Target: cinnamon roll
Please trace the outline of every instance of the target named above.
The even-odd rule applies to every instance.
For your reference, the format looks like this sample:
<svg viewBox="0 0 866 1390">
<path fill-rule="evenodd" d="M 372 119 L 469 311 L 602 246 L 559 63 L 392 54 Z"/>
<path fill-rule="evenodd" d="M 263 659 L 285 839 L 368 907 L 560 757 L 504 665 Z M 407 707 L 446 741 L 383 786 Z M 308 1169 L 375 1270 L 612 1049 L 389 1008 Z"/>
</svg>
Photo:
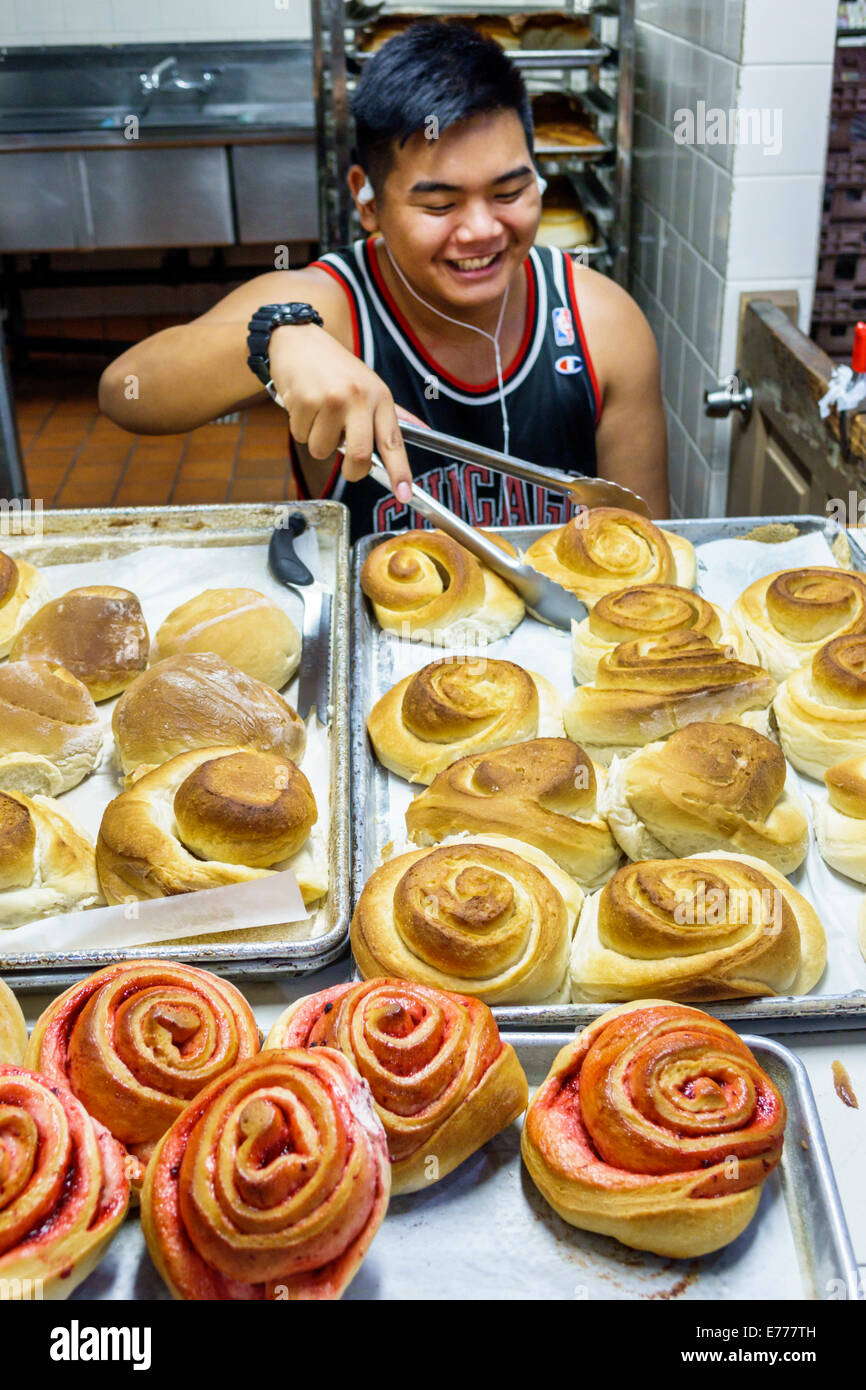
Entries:
<svg viewBox="0 0 866 1390">
<path fill-rule="evenodd" d="M 542 736 L 556 737 L 562 734 L 561 700 L 554 686 L 544 678 L 513 663 L 480 656 L 471 658 L 447 657 L 434 662 L 398 683 L 375 704 L 366 724 L 376 756 L 386 768 L 409 781 L 429 784 L 440 771 L 463 756 Z"/>
<path fill-rule="evenodd" d="M 633 584 L 676 584 L 693 589 L 696 577 L 695 550 L 689 541 L 669 531 L 663 531 L 647 519 L 633 512 L 615 508 L 599 507 L 578 514 L 565 525 L 536 540 L 525 553 L 526 562 L 573 593 L 590 607 L 605 594 Z"/>
<path fill-rule="evenodd" d="M 829 796 L 828 803 L 813 801 L 815 831 L 819 852 L 828 865 L 858 882 L 866 883 L 866 753 L 860 756 L 837 763 L 823 775 Z"/>
<path fill-rule="evenodd" d="M 649 998 L 605 1013 L 558 1053 L 550 1073 L 530 1104 L 522 1134 L 522 1156 L 534 1184 L 558 1215 L 571 1226 L 616 1238 L 627 1246 L 672 1258 L 693 1258 L 721 1248 L 739 1236 L 757 1212 L 763 1184 L 781 1158 L 786 1120 L 784 1099 L 743 1041 L 727 1025 L 697 1010 Z"/>
<path fill-rule="evenodd" d="M 819 648 L 812 658 L 810 667 L 795 671 L 780 687 L 773 704 L 773 711 L 783 749 L 795 768 L 817 779 L 832 765 L 866 752 L 866 634 L 851 634 L 833 639 Z"/>
<path fill-rule="evenodd" d="M 753 647 L 728 614 L 693 591 L 676 585 L 666 584 L 644 584 L 631 586 L 602 595 L 592 608 L 588 616 L 579 623 L 572 623 L 574 677 L 578 683 L 588 683 L 594 680 L 599 661 L 621 643 L 643 639 L 653 639 L 670 632 L 689 631 L 705 637 L 732 656 L 751 663 L 757 660 Z"/>
<path fill-rule="evenodd" d="M 513 835 L 543 851 L 584 887 L 600 887 L 620 861 L 620 851 L 598 806 L 606 775 L 575 743 L 565 738 L 537 739 L 460 759 L 438 775 L 428 789 L 416 796 L 406 812 L 406 827 L 412 841 L 425 846 L 460 833 Z"/>
<path fill-rule="evenodd" d="M 437 848 L 398 854 L 373 872 L 362 891 L 351 923 L 351 942 L 358 969 L 366 980 L 383 974 L 479 998 L 489 1004 L 559 1002 L 567 998 L 569 948 L 584 895 L 578 885 L 541 851 L 507 837 L 479 836 L 445 842 Z"/>
<path fill-rule="evenodd" d="M 0 658 L 8 656 L 15 638 L 20 630 L 50 597 L 50 590 L 46 580 L 40 571 L 22 558 L 17 559 L 0 551 Z"/>
<path fill-rule="evenodd" d="M 808 663 L 819 648 L 834 637 L 850 634 L 866 634 L 866 577 L 851 571 L 832 567 L 822 568 L 817 566 L 782 571 L 758 579 L 747 588 L 733 606 L 732 615 L 743 627 L 755 646 L 759 660 L 777 681 L 781 681 Z"/>
<path fill-rule="evenodd" d="M 360 574 L 361 587 L 372 604 L 379 626 L 406 639 L 444 646 L 457 646 L 466 641 L 485 644 L 509 634 L 522 620 L 525 610 L 522 600 L 507 583 L 446 534 L 437 530 L 410 530 L 390 538 L 374 548 L 366 558 Z M 488 537 L 513 556 L 512 546 L 492 536 Z"/>
<path fill-rule="evenodd" d="M 0 1282 L 13 1299 L 31 1296 L 66 1299 L 101 1260 L 126 1213 L 130 1195 L 121 1148 L 105 1128 L 94 1120 L 66 1086 L 15 1065 L 0 1064 L 0 1132 L 3 1138 L 0 1167 Z"/>
<path fill-rule="evenodd" d="M 384 1217 L 389 1198 L 391 1173 L 386 1140 L 368 1085 L 342 1053 L 325 1047 L 266 1051 L 236 1066 L 193 1099 L 160 1141 L 147 1169 L 141 1200 L 142 1229 L 154 1263 L 175 1297 L 193 1301 L 339 1299 L 358 1269 Z"/>
<path fill-rule="evenodd" d="M 374 979 L 360 985 L 340 984 L 295 1002 L 279 1018 L 265 1041 L 265 1048 L 332 1047 L 343 1053 L 370 1085 L 379 1117 L 384 1125 L 392 1166 L 392 1193 L 419 1191 L 444 1177 L 524 1112 L 528 1097 L 527 1081 L 512 1046 L 502 1041 L 490 1009 L 479 1000 L 402 980 Z"/>
<path fill-rule="evenodd" d="M 695 1002 L 750 996 L 798 995 L 808 993 L 820 979 L 826 962 L 826 937 L 816 910 L 774 868 L 752 857 L 716 852 L 682 859 L 652 860 L 629 864 L 618 870 L 603 889 L 585 900 L 571 954 L 572 999 L 608 1002 L 637 999 L 653 991 L 665 997 Z"/>
<path fill-rule="evenodd" d="M 24 1061 L 51 1081 L 66 1083 L 92 1116 L 102 1124 L 123 1147 L 133 1190 L 138 1191 L 153 1147 L 189 1103 L 207 1084 L 259 1050 L 259 1033 L 249 1006 L 235 987 L 207 971 L 171 962 L 136 960 L 108 966 L 63 992 L 37 1020 Z"/>
<path fill-rule="evenodd" d="M 738 725 L 697 722 L 673 733 L 666 742 L 654 743 L 624 759 L 614 759 L 601 805 L 615 838 L 632 860 L 687 856 L 717 849 L 752 855 L 768 862 L 782 874 L 790 874 L 805 860 L 809 842 L 808 820 L 799 797 L 786 789 L 787 764 L 779 745 L 760 733 Z"/>
<path fill-rule="evenodd" d="M 7 984 L 0 978 L 0 1063 L 19 1063 L 23 1059 L 27 1043 L 27 1031 L 23 1013 L 16 997 Z"/>
<path fill-rule="evenodd" d="M 735 659 L 705 636 L 691 631 L 674 631 L 655 637 L 621 643 L 599 661 L 594 683 L 577 687 L 565 705 L 564 720 L 566 733 L 598 761 L 607 765 L 615 754 L 623 756 L 648 743 L 668 737 L 674 731 L 696 721 L 749 722 L 750 711 L 764 712 L 776 691 L 775 683 L 763 669 Z"/>
</svg>

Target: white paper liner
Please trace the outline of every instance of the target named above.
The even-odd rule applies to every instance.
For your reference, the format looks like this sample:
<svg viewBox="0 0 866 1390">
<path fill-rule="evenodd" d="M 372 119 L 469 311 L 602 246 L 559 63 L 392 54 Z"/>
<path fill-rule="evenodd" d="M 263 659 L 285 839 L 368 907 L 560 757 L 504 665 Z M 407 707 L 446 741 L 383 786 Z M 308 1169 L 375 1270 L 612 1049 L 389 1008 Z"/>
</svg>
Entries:
<svg viewBox="0 0 866 1390">
<path fill-rule="evenodd" d="M 161 921 L 156 902 L 140 904 L 142 917 L 136 924 L 128 921 L 129 907 L 105 908 L 59 915 L 17 928 L 0 930 L 0 952 L 120 947 L 162 940 L 293 923 L 291 939 L 306 939 L 324 934 L 328 928 L 327 905 L 297 912 L 278 909 L 280 899 L 285 907 L 301 899 L 294 872 L 284 871 L 270 879 L 164 899 Z M 153 546 L 108 559 L 40 567 L 53 597 L 60 597 L 71 588 L 105 583 L 129 589 L 140 599 L 151 640 L 169 613 L 207 587 L 253 588 L 276 602 L 303 631 L 303 598 L 274 580 L 267 565 L 267 543 L 235 546 Z M 97 705 L 104 739 L 101 763 L 81 784 L 56 798 L 61 806 L 95 843 L 105 806 L 124 789 L 115 757 L 111 726 L 115 699 Z M 299 764 L 310 782 L 318 810 L 318 818 L 307 848 L 327 863 L 330 834 L 330 743 L 327 729 L 312 718 L 307 723 L 307 746 Z M 295 539 L 295 550 L 317 579 L 331 587 L 333 542 L 310 527 Z M 297 705 L 298 674 L 281 693 L 291 706 Z M 241 895 L 219 900 L 222 906 L 196 902 L 218 894 Z M 258 900 L 257 891 L 266 881 L 276 886 Z"/>
</svg>

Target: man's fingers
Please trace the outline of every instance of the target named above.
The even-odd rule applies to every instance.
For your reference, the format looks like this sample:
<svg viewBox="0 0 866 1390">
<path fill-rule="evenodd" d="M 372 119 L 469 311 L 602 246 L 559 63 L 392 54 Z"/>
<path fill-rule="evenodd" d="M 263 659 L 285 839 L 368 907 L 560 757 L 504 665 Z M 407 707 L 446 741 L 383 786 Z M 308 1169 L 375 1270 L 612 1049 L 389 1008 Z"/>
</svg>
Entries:
<svg viewBox="0 0 866 1390">
<path fill-rule="evenodd" d="M 394 403 L 390 399 L 379 403 L 374 416 L 375 437 L 380 455 L 388 473 L 392 488 L 397 499 L 406 504 L 411 498 L 412 474 L 399 426 Z"/>
<path fill-rule="evenodd" d="M 396 404 L 395 409 L 397 415 L 400 420 L 425 428 L 429 428 L 426 421 L 415 415 L 401 406 Z"/>
<path fill-rule="evenodd" d="M 343 434 L 342 423 L 330 410 L 322 409 L 317 413 L 310 429 L 306 443 L 310 453 L 316 459 L 328 459 L 339 448 Z"/>
<path fill-rule="evenodd" d="M 356 410 L 349 413 L 346 421 L 342 468 L 343 475 L 350 481 L 356 481 L 365 476 L 369 470 L 374 443 L 373 420 L 368 410 Z"/>
</svg>

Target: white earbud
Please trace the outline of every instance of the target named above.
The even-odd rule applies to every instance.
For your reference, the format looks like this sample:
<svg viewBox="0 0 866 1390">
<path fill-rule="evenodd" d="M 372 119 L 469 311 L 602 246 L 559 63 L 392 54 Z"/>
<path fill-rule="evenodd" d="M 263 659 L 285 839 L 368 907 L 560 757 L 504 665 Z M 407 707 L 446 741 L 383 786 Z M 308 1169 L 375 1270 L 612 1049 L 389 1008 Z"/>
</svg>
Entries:
<svg viewBox="0 0 866 1390">
<path fill-rule="evenodd" d="M 536 181 L 539 194 L 543 195 L 548 186 L 547 180 L 540 175 L 536 175 Z"/>
<path fill-rule="evenodd" d="M 357 201 L 363 205 L 370 203 L 375 198 L 375 193 L 369 179 L 366 179 L 357 195 Z M 547 182 L 541 175 L 536 175 L 536 182 L 539 194 L 543 195 L 548 186 Z"/>
</svg>

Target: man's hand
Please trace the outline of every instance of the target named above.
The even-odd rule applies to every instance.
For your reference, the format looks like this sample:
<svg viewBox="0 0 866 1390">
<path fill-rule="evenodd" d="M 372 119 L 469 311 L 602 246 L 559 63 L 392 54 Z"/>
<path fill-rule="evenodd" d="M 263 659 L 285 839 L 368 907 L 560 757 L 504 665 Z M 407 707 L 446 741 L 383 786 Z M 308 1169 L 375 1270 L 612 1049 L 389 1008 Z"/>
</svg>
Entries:
<svg viewBox="0 0 866 1390">
<path fill-rule="evenodd" d="M 384 381 L 323 329 L 315 325 L 285 325 L 274 330 L 270 343 L 270 363 L 273 382 L 289 415 L 292 435 L 316 459 L 328 459 L 338 448 L 343 450 L 342 472 L 349 481 L 357 481 L 369 471 L 372 451 L 377 451 L 385 464 L 395 496 L 404 503 L 410 500 L 412 475 L 398 422 L 397 407 Z"/>
</svg>

